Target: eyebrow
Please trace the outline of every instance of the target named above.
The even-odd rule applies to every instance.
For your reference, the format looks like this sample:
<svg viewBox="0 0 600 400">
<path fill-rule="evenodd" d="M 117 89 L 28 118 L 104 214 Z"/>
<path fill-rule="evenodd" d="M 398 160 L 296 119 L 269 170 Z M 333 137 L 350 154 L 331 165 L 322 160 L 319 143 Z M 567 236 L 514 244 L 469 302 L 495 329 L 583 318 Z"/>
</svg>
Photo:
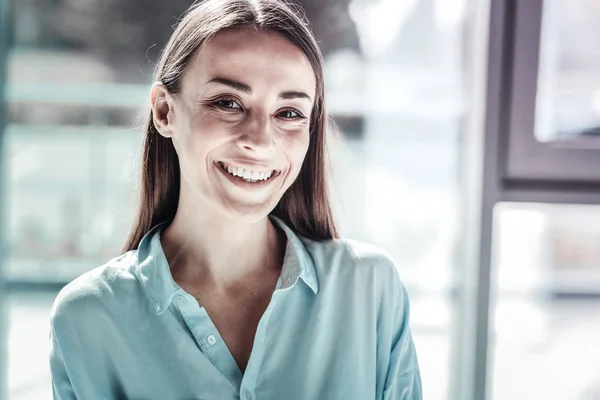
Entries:
<svg viewBox="0 0 600 400">
<path fill-rule="evenodd" d="M 225 85 L 230 87 L 236 90 L 246 93 L 251 94 L 252 90 L 250 86 L 246 84 L 232 79 L 221 77 L 214 77 L 206 83 L 215 83 Z M 299 98 L 303 98 L 307 99 L 312 102 L 312 98 L 307 93 L 300 91 L 285 91 L 278 94 L 278 99 L 285 100 L 290 100 Z"/>
</svg>

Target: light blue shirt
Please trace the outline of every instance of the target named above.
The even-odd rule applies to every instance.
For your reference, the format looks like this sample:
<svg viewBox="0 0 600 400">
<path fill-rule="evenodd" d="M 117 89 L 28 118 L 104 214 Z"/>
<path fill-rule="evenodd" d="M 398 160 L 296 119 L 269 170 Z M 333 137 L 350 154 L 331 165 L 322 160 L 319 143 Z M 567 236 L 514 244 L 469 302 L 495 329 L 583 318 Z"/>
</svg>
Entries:
<svg viewBox="0 0 600 400">
<path fill-rule="evenodd" d="M 258 325 L 250 358 L 243 374 L 204 308 L 174 281 L 161 246 L 160 233 L 165 224 L 157 225 L 145 235 L 138 247 L 81 276 L 63 288 L 57 297 L 52 310 L 50 338 L 51 342 L 50 362 L 54 399 L 118 399 L 297 400 L 349 400 L 390 399 L 409 400 L 422 399 L 421 378 L 409 324 L 409 302 L 406 291 L 390 258 L 377 247 L 356 241 L 343 239 L 316 242 L 297 235 L 278 218 L 271 216 L 272 221 L 285 231 L 287 242 L 282 271 L 269 304 Z"/>
</svg>

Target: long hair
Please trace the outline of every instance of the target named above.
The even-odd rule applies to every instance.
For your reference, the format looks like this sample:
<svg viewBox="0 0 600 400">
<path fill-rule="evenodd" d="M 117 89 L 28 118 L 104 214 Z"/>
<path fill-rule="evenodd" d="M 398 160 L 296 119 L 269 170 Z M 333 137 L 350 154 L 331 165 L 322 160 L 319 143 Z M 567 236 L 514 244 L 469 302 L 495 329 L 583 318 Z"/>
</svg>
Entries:
<svg viewBox="0 0 600 400">
<path fill-rule="evenodd" d="M 180 93 L 183 75 L 190 60 L 210 38 L 225 28 L 249 26 L 281 33 L 304 53 L 313 68 L 316 79 L 316 97 L 310 120 L 310 141 L 307 153 L 298 176 L 271 213 L 280 218 L 297 233 L 314 240 L 326 240 L 338 237 L 331 207 L 328 199 L 325 166 L 325 130 L 327 123 L 324 95 L 323 58 L 306 20 L 299 8 L 278 0 L 207 0 L 192 5 L 176 28 L 162 52 L 155 71 L 154 81 L 162 83 L 172 95 Z M 164 222 L 170 223 L 175 217 L 179 200 L 180 174 L 178 157 L 171 140 L 160 135 L 154 125 L 151 110 L 145 125 L 139 204 L 132 228 L 123 250 L 128 251 L 137 248 L 142 237 L 155 225 Z"/>
</svg>

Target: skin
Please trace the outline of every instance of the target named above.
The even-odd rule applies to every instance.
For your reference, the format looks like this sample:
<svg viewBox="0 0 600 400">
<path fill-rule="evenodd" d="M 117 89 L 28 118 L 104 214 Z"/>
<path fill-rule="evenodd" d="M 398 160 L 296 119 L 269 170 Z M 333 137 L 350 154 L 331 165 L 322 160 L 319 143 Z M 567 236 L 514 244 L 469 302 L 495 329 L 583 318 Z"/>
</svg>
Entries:
<svg viewBox="0 0 600 400">
<path fill-rule="evenodd" d="M 257 324 L 267 305 L 281 271 L 285 246 L 285 235 L 272 225 L 268 216 L 298 175 L 309 145 L 309 120 L 315 97 L 316 81 L 312 67 L 302 51 L 278 33 L 247 28 L 225 29 L 215 35 L 190 62 L 183 77 L 181 92 L 177 96 L 170 95 L 161 83 L 153 85 L 151 95 L 154 123 L 160 134 L 171 139 L 179 158 L 181 174 L 179 205 L 174 220 L 160 237 L 174 280 L 188 292 L 193 294 L 206 309 L 243 370 L 248 358 Z M 259 189 L 241 188 L 231 183 L 219 168 L 219 162 L 259 171 L 279 171 L 269 184 Z"/>
</svg>

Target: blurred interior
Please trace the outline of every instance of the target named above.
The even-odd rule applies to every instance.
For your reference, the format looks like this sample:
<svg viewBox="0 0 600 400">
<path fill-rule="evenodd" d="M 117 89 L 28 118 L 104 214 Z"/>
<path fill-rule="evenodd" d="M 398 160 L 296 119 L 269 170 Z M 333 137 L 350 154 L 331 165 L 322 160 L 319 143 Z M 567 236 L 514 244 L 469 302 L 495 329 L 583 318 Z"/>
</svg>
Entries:
<svg viewBox="0 0 600 400">
<path fill-rule="evenodd" d="M 391 254 L 411 297 L 411 323 L 421 368 L 426 400 L 485 400 L 528 399 L 600 400 L 600 168 L 596 180 L 554 181 L 551 175 L 564 167 L 549 161 L 543 183 L 527 178 L 507 186 L 503 166 L 488 168 L 488 156 L 503 161 L 504 147 L 476 146 L 495 133 L 500 144 L 511 125 L 489 132 L 491 79 L 490 66 L 490 43 L 519 43 L 520 38 L 496 37 L 494 27 L 507 21 L 519 10 L 508 0 L 297 0 L 305 9 L 325 56 L 328 109 L 337 126 L 328 137 L 333 168 L 332 199 L 343 236 L 374 243 Z M 0 397 L 11 400 L 50 399 L 48 323 L 50 307 L 59 289 L 72 279 L 118 255 L 132 221 L 139 170 L 143 119 L 147 112 L 153 66 L 178 17 L 191 5 L 190 0 L 155 1 L 79 0 L 1 0 L 5 76 L 0 75 L 0 93 L 5 97 L 0 127 L 2 253 L 0 257 L 2 321 L 0 325 Z M 529 135 L 541 146 L 564 147 L 600 157 L 600 3 L 596 0 L 530 0 L 541 4 L 540 23 L 534 127 L 514 134 Z M 501 83 L 508 87 L 515 70 Z M 463 323 L 470 314 L 474 325 Z"/>
</svg>

